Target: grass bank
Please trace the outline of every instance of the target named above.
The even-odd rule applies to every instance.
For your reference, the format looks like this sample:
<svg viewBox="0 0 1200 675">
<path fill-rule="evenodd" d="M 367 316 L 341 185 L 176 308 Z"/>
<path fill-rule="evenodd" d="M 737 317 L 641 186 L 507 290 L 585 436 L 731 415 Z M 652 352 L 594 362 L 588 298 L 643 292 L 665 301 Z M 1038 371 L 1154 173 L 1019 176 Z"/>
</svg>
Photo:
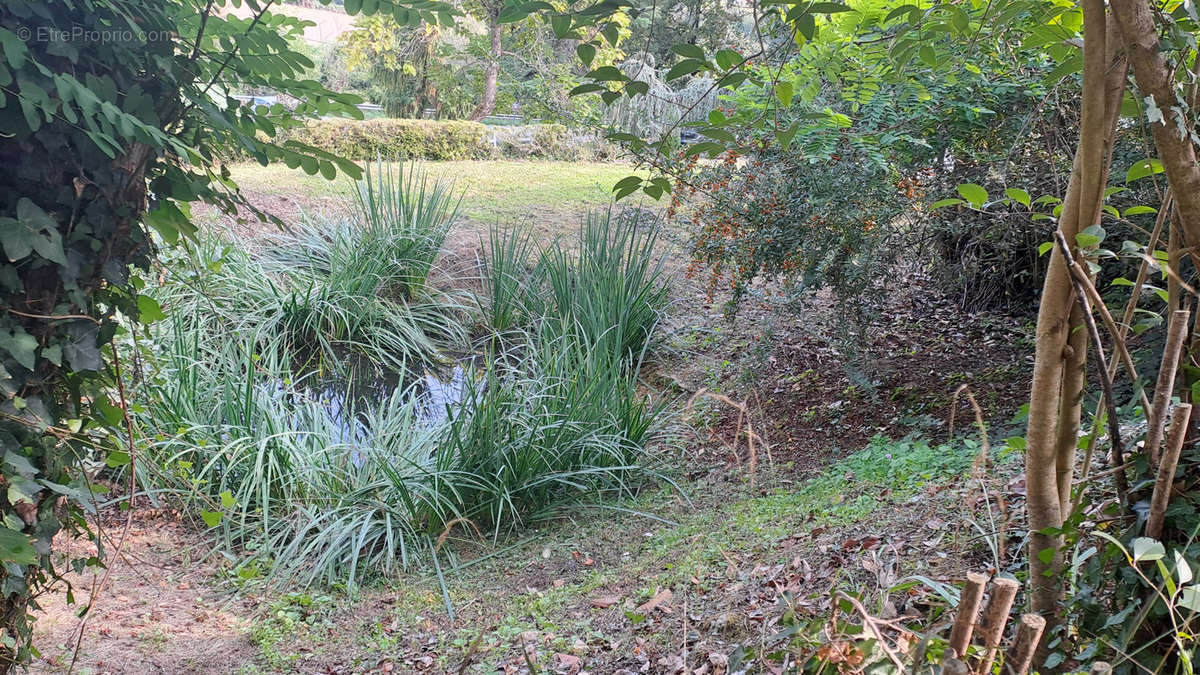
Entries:
<svg viewBox="0 0 1200 675">
<path fill-rule="evenodd" d="M 799 484 L 766 473 L 757 479 L 775 487 L 759 489 L 743 474 L 731 480 L 698 480 L 685 484 L 690 502 L 674 491 L 656 490 L 623 504 L 627 511 L 576 512 L 502 548 L 472 547 L 464 535 L 459 557 L 443 572 L 448 595 L 457 611 L 453 619 L 442 609 L 440 583 L 434 578 L 406 578 L 367 595 L 349 607 L 317 594 L 293 594 L 278 598 L 269 617 L 249 634 L 260 650 L 258 664 L 247 671 L 269 673 L 336 667 L 357 670 L 388 662 L 401 672 L 559 672 L 575 664 L 590 672 L 636 671 L 677 672 L 679 667 L 728 662 L 730 672 L 766 673 L 811 656 L 821 641 L 812 641 L 828 616 L 833 588 L 851 589 L 873 608 L 940 604 L 927 588 L 915 593 L 906 578 L 919 574 L 943 578 L 961 572 L 954 554 L 979 548 L 969 532 L 946 525 L 963 511 L 964 486 L 979 449 L 971 440 L 935 446 L 920 440 L 889 441 L 881 438 Z M 915 536 L 937 541 L 930 546 Z"/>
</svg>

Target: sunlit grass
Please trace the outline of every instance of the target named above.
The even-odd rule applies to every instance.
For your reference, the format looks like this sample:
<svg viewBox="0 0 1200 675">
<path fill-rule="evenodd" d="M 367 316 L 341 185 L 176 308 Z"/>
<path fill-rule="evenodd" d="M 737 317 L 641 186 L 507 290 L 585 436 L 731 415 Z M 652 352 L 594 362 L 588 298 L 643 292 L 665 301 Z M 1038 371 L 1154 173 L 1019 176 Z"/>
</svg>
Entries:
<svg viewBox="0 0 1200 675">
<path fill-rule="evenodd" d="M 611 199 L 611 188 L 621 178 L 637 173 L 630 165 L 615 163 L 530 161 L 429 161 L 420 164 L 422 170 L 432 177 L 454 182 L 465 194 L 461 207 L 461 215 L 468 219 L 486 224 L 519 220 L 532 215 L 543 223 L 576 223 L 586 210 L 601 206 Z M 253 162 L 231 166 L 232 178 L 247 192 L 296 198 L 301 201 L 306 198 L 352 197 L 354 183 L 347 179 L 330 181 L 276 164 L 264 167 Z"/>
</svg>

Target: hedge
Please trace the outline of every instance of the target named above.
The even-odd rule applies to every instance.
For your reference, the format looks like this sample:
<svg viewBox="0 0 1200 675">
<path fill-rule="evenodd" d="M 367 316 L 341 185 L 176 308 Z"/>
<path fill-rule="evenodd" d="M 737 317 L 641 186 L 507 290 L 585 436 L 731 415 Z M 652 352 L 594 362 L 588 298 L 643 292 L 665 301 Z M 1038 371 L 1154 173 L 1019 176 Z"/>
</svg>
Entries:
<svg viewBox="0 0 1200 675">
<path fill-rule="evenodd" d="M 558 124 L 544 124 L 517 126 L 489 126 L 476 122 L 380 118 L 368 120 L 326 119 L 310 121 L 305 127 L 287 132 L 280 140 L 296 140 L 350 159 L 365 160 L 374 158 L 444 160 L 522 158 L 565 160 L 602 160 L 616 158 L 616 148 L 593 133 L 573 130 Z"/>
</svg>

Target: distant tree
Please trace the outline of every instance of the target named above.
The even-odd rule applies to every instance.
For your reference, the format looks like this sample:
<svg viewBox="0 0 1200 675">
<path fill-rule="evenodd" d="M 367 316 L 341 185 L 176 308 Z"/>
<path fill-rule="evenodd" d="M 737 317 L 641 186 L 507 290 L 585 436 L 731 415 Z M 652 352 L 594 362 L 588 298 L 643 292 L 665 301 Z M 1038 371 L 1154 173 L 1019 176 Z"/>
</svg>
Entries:
<svg viewBox="0 0 1200 675">
<path fill-rule="evenodd" d="M 366 72 L 369 77 L 371 95 L 375 102 L 383 106 L 385 114 L 392 117 L 419 117 L 427 107 L 436 107 L 438 91 L 435 71 L 445 66 L 439 61 L 438 50 L 443 30 L 438 26 L 423 22 L 414 27 L 399 25 L 392 17 L 376 15 L 360 17 L 356 22 L 355 29 L 344 33 L 339 40 L 345 52 L 345 66 L 348 72 Z"/>
<path fill-rule="evenodd" d="M 672 58 L 672 46 L 680 43 L 694 45 L 711 52 L 724 48 L 742 49 L 751 43 L 753 26 L 751 3 L 740 0 L 666 0 L 641 13 L 631 23 L 627 49 L 631 54 L 650 55 L 656 64 L 668 64 Z"/>
<path fill-rule="evenodd" d="M 495 110 L 501 61 L 503 54 L 502 27 L 500 18 L 506 4 L 505 0 L 470 0 L 466 5 L 467 11 L 481 20 L 486 25 L 487 45 L 483 89 L 479 103 L 469 116 L 471 120 L 480 120 L 492 114 Z"/>
</svg>

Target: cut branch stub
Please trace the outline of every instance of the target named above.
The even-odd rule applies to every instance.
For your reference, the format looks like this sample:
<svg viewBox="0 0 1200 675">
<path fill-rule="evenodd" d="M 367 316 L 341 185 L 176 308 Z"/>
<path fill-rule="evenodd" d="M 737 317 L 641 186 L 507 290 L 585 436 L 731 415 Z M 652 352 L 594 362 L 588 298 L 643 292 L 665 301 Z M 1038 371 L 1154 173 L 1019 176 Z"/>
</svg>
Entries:
<svg viewBox="0 0 1200 675">
<path fill-rule="evenodd" d="M 994 581 L 992 591 L 981 625 L 981 633 L 986 648 L 979 672 L 984 673 L 990 673 L 998 649 L 1009 617 L 1010 612 L 1020 585 L 1016 580 L 1005 578 L 999 578 Z"/>
<path fill-rule="evenodd" d="M 985 574 L 969 573 L 960 600 L 950 639 L 949 646 L 957 654 L 965 658 L 975 628 L 988 578 Z"/>
<path fill-rule="evenodd" d="M 1004 671 L 1005 675 L 1025 675 L 1031 666 L 1034 656 L 1046 625 L 1045 619 L 1039 615 L 1031 614 L 1026 614 L 1021 617 L 1013 647 L 1009 651 L 1005 663 Z"/>
</svg>

